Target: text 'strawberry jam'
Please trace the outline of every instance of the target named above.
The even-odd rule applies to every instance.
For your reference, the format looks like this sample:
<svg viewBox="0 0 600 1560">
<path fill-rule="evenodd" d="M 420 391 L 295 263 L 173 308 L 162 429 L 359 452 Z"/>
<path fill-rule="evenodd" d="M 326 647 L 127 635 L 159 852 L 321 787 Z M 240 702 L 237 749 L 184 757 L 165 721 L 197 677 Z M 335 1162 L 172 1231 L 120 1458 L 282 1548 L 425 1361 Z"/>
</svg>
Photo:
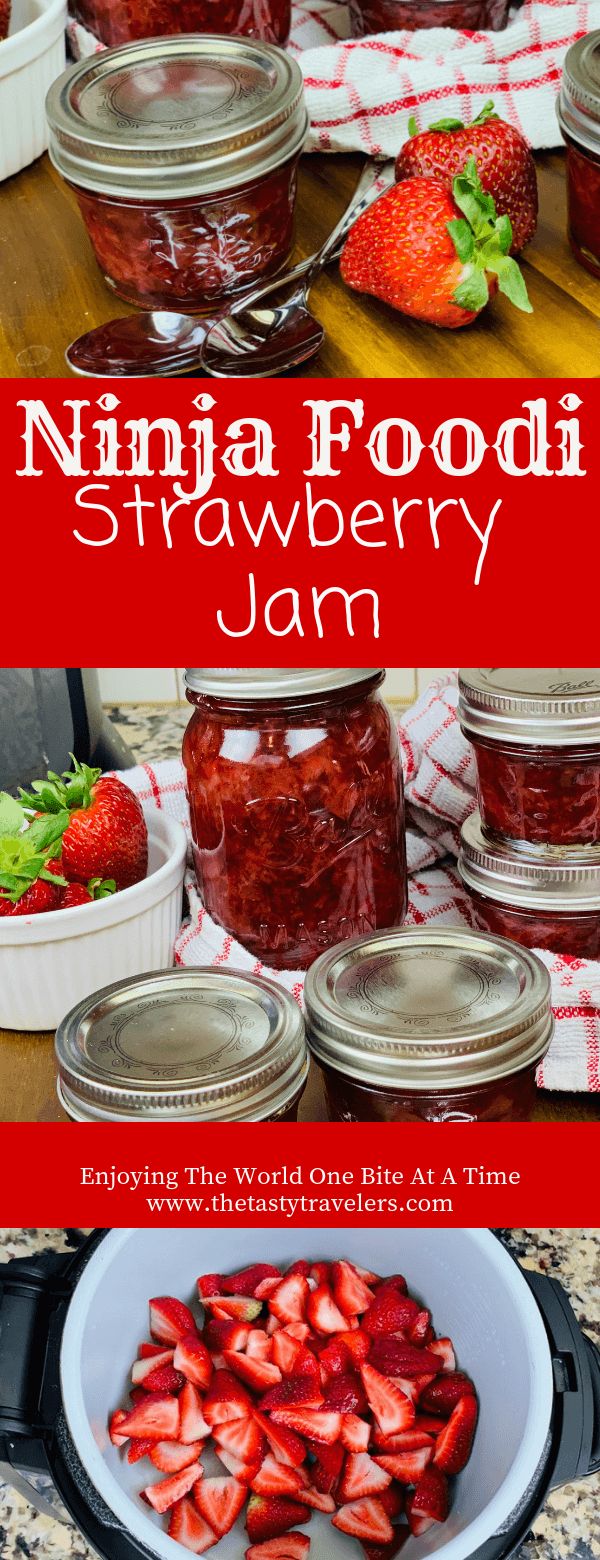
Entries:
<svg viewBox="0 0 600 1560">
<path fill-rule="evenodd" d="M 595 275 L 600 277 L 600 29 L 577 40 L 568 51 L 564 63 L 561 91 L 557 107 L 559 122 L 567 150 L 568 235 L 572 250 L 580 264 Z"/>
<path fill-rule="evenodd" d="M 402 774 L 395 728 L 378 690 L 384 674 L 379 669 L 286 669 L 264 670 L 192 669 L 187 672 L 188 699 L 196 706 L 184 738 L 183 757 L 187 773 L 196 874 L 200 893 L 210 915 L 266 965 L 292 969 L 306 967 L 320 952 L 345 938 L 403 921 L 407 900 Z"/>
<path fill-rule="evenodd" d="M 106 46 L 112 47 L 144 38 L 196 33 L 207 34 L 240 35 L 284 46 L 289 37 L 291 14 L 290 0 L 69 0 L 70 13 Z"/>
<path fill-rule="evenodd" d="M 295 62 L 276 46 L 237 38 L 191 36 L 148 40 L 99 53 L 70 68 L 51 88 L 47 101 L 51 159 L 75 191 L 98 264 L 109 286 L 124 299 L 142 308 L 202 312 L 281 270 L 292 248 L 298 160 L 307 129 L 301 72 Z"/>
<path fill-rule="evenodd" d="M 473 744 L 477 764 L 479 809 L 485 831 L 504 839 L 527 841 L 535 845 L 585 846 L 600 843 L 600 669 L 500 669 L 460 670 L 459 717 L 463 731 Z"/>
<path fill-rule="evenodd" d="M 550 1045 L 553 1029 L 549 976 L 542 962 L 533 954 L 504 939 L 469 930 L 410 928 L 354 941 L 321 956 L 307 973 L 305 991 L 308 1044 L 323 1072 L 330 1119 L 338 1121 L 518 1121 L 530 1118 L 535 1100 L 535 1070 Z"/>
<path fill-rule="evenodd" d="M 474 813 L 462 827 L 459 871 L 471 898 L 474 924 L 480 928 L 512 939 L 528 947 L 546 949 L 577 958 L 600 959 L 600 847 L 541 847 L 534 853 L 513 844 L 492 840 L 484 834 L 479 813 Z"/>
<path fill-rule="evenodd" d="M 69 1115 L 79 1121 L 183 1120 L 188 1122 L 295 1121 L 309 1070 L 303 1018 L 296 1000 L 272 980 L 232 970 L 217 970 L 212 967 L 163 971 L 137 977 L 96 992 L 69 1013 L 56 1031 L 59 1100 Z"/>
<path fill-rule="evenodd" d="M 358 37 L 388 31 L 424 29 L 445 27 L 460 30 L 478 30 L 499 31 L 507 26 L 510 0 L 350 0 L 350 12 L 352 35 Z"/>
</svg>

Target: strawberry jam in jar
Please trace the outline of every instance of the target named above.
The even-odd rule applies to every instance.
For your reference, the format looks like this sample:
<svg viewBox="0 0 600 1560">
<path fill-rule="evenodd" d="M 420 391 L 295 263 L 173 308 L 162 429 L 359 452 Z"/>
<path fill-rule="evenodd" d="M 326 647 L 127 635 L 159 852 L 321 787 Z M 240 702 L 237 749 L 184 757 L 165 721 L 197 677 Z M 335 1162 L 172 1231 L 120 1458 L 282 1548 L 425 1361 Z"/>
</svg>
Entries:
<svg viewBox="0 0 600 1560">
<path fill-rule="evenodd" d="M 462 669 L 459 678 L 459 718 L 463 731 L 473 744 L 477 764 L 479 809 L 485 832 L 509 840 L 527 841 L 535 845 L 587 846 L 600 843 L 600 669 L 496 669 Z"/>
<path fill-rule="evenodd" d="M 153 972 L 102 989 L 76 1006 L 59 1025 L 56 1038 L 59 1101 L 70 1118 L 80 1121 L 183 1121 L 194 1122 L 295 1121 L 308 1074 L 308 1057 L 302 1013 L 295 999 L 272 980 L 236 971 L 197 967 Z"/>
<path fill-rule="evenodd" d="M 471 898 L 474 924 L 480 928 L 512 939 L 528 947 L 548 949 L 570 957 L 600 959 L 600 847 L 539 847 L 537 851 L 490 838 L 483 833 L 480 816 L 477 811 L 467 819 L 462 828 L 459 871 Z"/>
<path fill-rule="evenodd" d="M 535 1100 L 535 1072 L 550 1043 L 553 1029 L 549 975 L 538 957 L 506 940 L 469 930 L 418 927 L 357 939 L 323 954 L 309 969 L 304 990 L 308 1044 L 324 1075 L 329 1119 L 336 1121 L 522 1121 L 530 1118 Z"/>
<path fill-rule="evenodd" d="M 281 270 L 292 248 L 298 158 L 308 129 L 301 73 L 296 63 L 277 47 L 238 38 L 189 36 L 145 41 L 95 54 L 72 67 L 51 87 L 47 100 L 51 160 L 75 191 L 97 261 L 109 287 L 128 302 L 145 309 L 203 312 Z"/>
<path fill-rule="evenodd" d="M 289 36 L 291 16 L 291 0 L 69 0 L 69 9 L 74 18 L 89 30 L 106 46 L 112 47 L 143 38 L 195 33 L 231 35 L 241 35 L 284 46 Z"/>
<path fill-rule="evenodd" d="M 568 238 L 578 262 L 595 276 L 600 276 L 600 29 L 578 39 L 567 52 L 564 63 L 561 90 L 557 108 L 559 122 L 567 151 Z"/>
<path fill-rule="evenodd" d="M 475 31 L 499 31 L 507 26 L 510 0 L 349 0 L 352 36 L 359 37 L 381 32 L 438 28 Z"/>
<path fill-rule="evenodd" d="M 305 968 L 323 949 L 357 933 L 402 923 L 407 902 L 402 775 L 395 727 L 379 692 L 384 673 L 377 669 L 192 669 L 186 672 L 188 699 L 196 707 L 184 737 L 183 758 L 187 774 L 195 866 L 199 891 L 210 916 L 267 966 L 293 969 Z"/>
</svg>

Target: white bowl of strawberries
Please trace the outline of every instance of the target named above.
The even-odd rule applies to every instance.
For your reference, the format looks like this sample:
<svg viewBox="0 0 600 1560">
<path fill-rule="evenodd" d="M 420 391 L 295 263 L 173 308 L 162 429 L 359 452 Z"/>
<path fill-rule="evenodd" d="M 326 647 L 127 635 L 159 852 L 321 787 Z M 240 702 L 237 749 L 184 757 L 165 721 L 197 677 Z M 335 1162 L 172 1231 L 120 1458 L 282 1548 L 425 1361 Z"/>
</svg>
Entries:
<svg viewBox="0 0 600 1560">
<path fill-rule="evenodd" d="M 155 807 L 143 808 L 134 793 L 118 779 L 77 764 L 72 775 L 50 776 L 17 800 L 0 794 L 0 1026 L 25 1031 L 53 1030 L 71 1007 L 100 987 L 125 977 L 172 965 L 174 941 L 180 922 L 187 844 L 184 828 Z"/>
</svg>

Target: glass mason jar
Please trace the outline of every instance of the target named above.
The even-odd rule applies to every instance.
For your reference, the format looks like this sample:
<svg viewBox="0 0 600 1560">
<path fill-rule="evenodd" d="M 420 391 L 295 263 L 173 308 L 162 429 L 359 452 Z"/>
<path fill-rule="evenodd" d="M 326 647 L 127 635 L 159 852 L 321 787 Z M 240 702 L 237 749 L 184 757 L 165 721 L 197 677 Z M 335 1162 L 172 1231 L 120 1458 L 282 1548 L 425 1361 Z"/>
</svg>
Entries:
<svg viewBox="0 0 600 1560">
<path fill-rule="evenodd" d="M 600 959 L 600 852 L 599 848 L 540 847 L 537 854 L 503 842 L 490 840 L 483 832 L 480 815 L 476 812 L 462 825 L 459 870 L 472 901 L 474 923 L 477 927 L 512 939 L 528 947 L 548 949 L 571 957 Z"/>
<path fill-rule="evenodd" d="M 564 63 L 561 90 L 557 106 L 558 119 L 566 146 L 568 218 L 568 238 L 575 257 L 582 266 L 596 276 L 600 276 L 600 29 L 578 39 L 567 52 Z"/>
<path fill-rule="evenodd" d="M 549 975 L 539 958 L 506 940 L 467 930 L 418 927 L 359 939 L 323 954 L 309 970 L 304 988 L 308 1044 L 324 1075 L 329 1119 L 337 1121 L 520 1121 L 529 1119 L 535 1102 L 535 1070 L 549 1046 L 553 1030 Z"/>
<path fill-rule="evenodd" d="M 68 0 L 71 15 L 109 48 L 144 38 L 194 33 L 248 36 L 259 41 L 285 46 L 289 36 L 291 16 L 291 0 L 125 0 Z"/>
<path fill-rule="evenodd" d="M 97 262 L 109 287 L 128 302 L 146 309 L 202 312 L 282 269 L 292 249 L 298 161 L 308 126 L 300 67 L 280 49 L 240 38 L 193 36 L 143 41 L 94 55 L 71 67 L 51 88 L 47 100 L 51 160 L 75 191 Z"/>
<path fill-rule="evenodd" d="M 380 669 L 188 669 L 186 676 L 188 698 L 195 708 L 184 738 L 183 758 L 187 774 L 195 866 L 199 891 L 210 915 L 262 962 L 277 968 L 304 968 L 325 948 L 359 932 L 402 923 L 406 910 L 407 894 L 402 775 L 396 733 L 388 710 L 378 691 L 384 675 Z"/>
<path fill-rule="evenodd" d="M 352 36 L 359 37 L 381 32 L 441 27 L 477 31 L 481 30 L 498 31 L 507 27 L 510 0 L 350 0 L 350 13 Z"/>
<path fill-rule="evenodd" d="M 600 843 L 600 669 L 496 669 L 460 670 L 459 720 L 463 731 L 473 744 L 478 772 L 478 801 L 484 830 L 501 838 L 538 844 L 579 846 Z"/>
<path fill-rule="evenodd" d="M 139 976 L 100 990 L 74 1008 L 59 1025 L 56 1036 L 59 1101 L 71 1118 L 80 1121 L 182 1121 L 193 1122 L 296 1121 L 309 1067 L 303 1017 L 295 999 L 272 980 L 236 971 L 201 967 L 176 969 Z"/>
</svg>

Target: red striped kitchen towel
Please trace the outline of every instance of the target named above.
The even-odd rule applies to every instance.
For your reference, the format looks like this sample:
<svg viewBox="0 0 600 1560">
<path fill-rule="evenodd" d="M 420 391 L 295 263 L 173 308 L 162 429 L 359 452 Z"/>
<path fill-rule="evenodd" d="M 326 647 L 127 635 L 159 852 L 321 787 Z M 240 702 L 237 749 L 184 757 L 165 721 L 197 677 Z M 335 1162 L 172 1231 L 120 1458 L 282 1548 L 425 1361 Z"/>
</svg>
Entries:
<svg viewBox="0 0 600 1560">
<path fill-rule="evenodd" d="M 455 864 L 461 823 L 474 807 L 475 770 L 471 750 L 460 730 L 456 714 L 458 694 L 455 678 L 450 673 L 434 681 L 415 704 L 400 717 L 398 730 L 405 778 L 407 806 L 407 853 L 410 878 L 407 924 L 470 925 L 469 898 L 461 884 Z M 569 958 L 537 950 L 551 973 L 556 1030 L 550 1051 L 538 1073 L 539 1086 L 553 1090 L 600 1092 L 600 964 Z M 258 972 L 261 968 L 252 955 L 211 920 L 203 906 L 189 864 L 186 879 L 190 911 L 179 932 L 175 947 L 176 962 L 184 965 L 225 965 Z M 122 773 L 122 777 L 145 803 L 157 805 L 184 823 L 189 835 L 189 818 L 183 765 L 175 759 L 140 766 Z M 302 1000 L 303 972 L 267 971 Z"/>
<path fill-rule="evenodd" d="M 327 0 L 302 0 L 294 5 L 290 51 L 298 57 L 304 74 L 311 125 L 308 149 L 361 152 L 394 157 L 407 136 L 408 119 L 413 114 L 420 128 L 440 117 L 473 118 L 488 98 L 493 96 L 499 113 L 523 132 L 536 149 L 560 144 L 555 107 L 565 51 L 576 38 L 600 25 L 600 0 L 526 0 L 511 11 L 508 27 L 502 32 L 470 32 L 439 28 L 378 34 L 351 41 L 348 5 Z M 91 35 L 71 20 L 68 31 L 71 49 L 76 59 L 100 47 Z"/>
</svg>

